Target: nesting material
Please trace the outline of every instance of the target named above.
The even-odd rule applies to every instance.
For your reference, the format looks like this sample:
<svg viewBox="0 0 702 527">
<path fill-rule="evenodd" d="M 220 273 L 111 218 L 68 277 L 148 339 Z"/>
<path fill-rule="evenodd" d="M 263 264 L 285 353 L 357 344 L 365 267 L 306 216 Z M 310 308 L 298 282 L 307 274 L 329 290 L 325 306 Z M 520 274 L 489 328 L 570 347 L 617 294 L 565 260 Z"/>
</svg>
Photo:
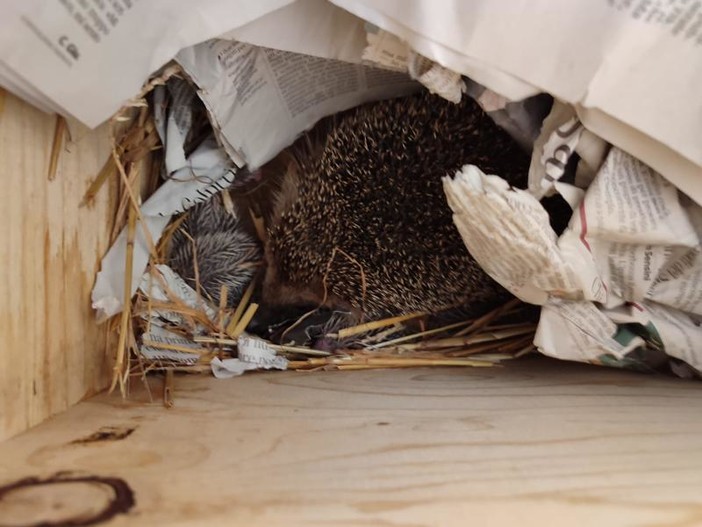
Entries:
<svg viewBox="0 0 702 527">
<path fill-rule="evenodd" d="M 348 335 L 356 337 L 350 347 L 339 347 L 332 352 L 301 346 L 275 344 L 261 340 L 261 345 L 288 359 L 287 369 L 297 370 L 370 369 L 396 367 L 455 366 L 486 367 L 533 351 L 532 341 L 536 325 L 532 323 L 512 323 L 508 322 L 520 318 L 520 312 L 529 308 L 516 301 L 511 301 L 480 318 L 470 319 L 428 331 L 411 332 L 408 325 L 427 315 L 414 315 L 410 317 L 394 317 L 348 328 L 344 337 L 339 334 L 328 334 L 328 338 L 348 343 Z M 227 333 L 228 337 L 221 337 L 219 331 L 214 329 L 201 336 L 191 336 L 192 341 L 204 347 L 196 350 L 183 346 L 161 344 L 161 348 L 193 354 L 195 361 L 189 366 L 162 359 L 149 362 L 148 370 L 163 370 L 176 369 L 180 371 L 202 372 L 215 358 L 224 359 L 236 357 L 243 333 L 236 331 Z M 247 314 L 258 308 L 254 302 L 245 307 L 243 303 L 226 313 L 239 329 L 246 324 Z M 393 334 L 389 330 L 404 332 L 404 336 L 398 339 L 386 339 Z M 245 313 L 237 320 L 236 311 Z M 159 346 L 154 342 L 146 341 L 145 344 Z M 168 309 L 179 309 L 175 304 Z"/>
<path fill-rule="evenodd" d="M 522 314 L 526 307 L 510 297 L 480 270 L 463 246 L 442 193 L 440 175 L 460 165 L 464 156 L 477 156 L 493 169 L 516 176 L 524 169 L 526 159 L 509 140 L 470 100 L 458 108 L 423 95 L 352 111 L 334 120 L 336 127 L 325 142 L 303 152 L 295 147 L 282 165 L 285 176 L 296 169 L 293 202 L 284 180 L 273 194 L 271 203 L 244 208 L 226 192 L 185 212 L 168 226 L 156 244 L 145 231 L 151 262 L 132 301 L 125 283 L 125 310 L 112 322 L 119 335 L 113 387 L 127 395 L 131 378 L 146 381 L 149 372 L 164 372 L 163 402 L 168 407 L 173 405 L 173 372 L 203 373 L 230 361 L 238 361 L 231 371 L 278 368 L 306 371 L 438 366 L 485 367 L 531 352 L 535 324 Z M 139 212 L 140 197 L 157 189 L 163 161 L 152 117 L 143 98 L 119 114 L 113 124 L 122 127 L 113 133 L 113 155 L 86 194 L 85 203 L 116 173 L 119 197 L 113 232 L 127 226 L 126 281 L 131 282 L 134 232 L 146 230 Z M 299 266 L 306 257 L 314 294 L 286 319 L 276 342 L 249 335 L 253 328 L 274 304 L 270 264 L 275 261 L 277 271 L 290 264 Z M 392 172 L 400 167 L 384 167 L 392 160 L 380 157 L 357 174 L 343 174 L 352 184 L 356 202 L 344 205 L 337 199 L 344 182 L 318 185 L 344 162 L 348 168 L 369 161 L 359 147 L 402 155 L 400 147 L 409 147 L 422 163 L 413 176 Z M 297 223 L 322 219 L 319 208 L 326 199 L 333 210 L 328 210 L 332 225 L 317 243 Z M 381 223 L 373 227 L 373 208 L 390 198 L 404 176 L 409 180 L 394 192 L 407 202 L 404 210 L 391 202 Z M 452 144 L 464 143 L 487 128 L 491 134 L 484 144 L 474 139 L 471 152 L 455 152 Z M 481 302 L 499 306 L 476 318 L 470 311 L 471 294 Z M 313 325 L 321 332 L 315 345 L 298 339 Z M 382 243 L 382 253 L 375 260 L 361 248 Z M 424 160 L 429 154 L 441 157 L 439 148 L 445 148 L 443 166 Z M 463 306 L 448 320 L 436 315 L 451 306 Z M 411 286 L 403 277 L 409 270 L 420 270 Z M 365 136 L 355 136 L 355 127 L 370 127 Z M 408 122 L 397 122 L 408 106 L 411 110 Z M 362 144 L 391 137 L 394 144 Z M 378 240 L 385 226 L 395 238 Z M 287 267 L 287 288 L 295 271 Z M 428 173 L 426 187 L 420 184 L 424 170 Z M 441 147 L 444 134 L 454 142 Z M 372 202 L 365 211 L 358 210 L 365 201 Z M 499 159 L 511 156 L 512 161 L 501 165 Z M 345 305 L 337 300 L 344 296 L 349 300 Z M 419 223 L 406 220 L 419 215 Z M 381 230 L 366 233 L 366 227 Z"/>
<path fill-rule="evenodd" d="M 421 314 L 383 319 L 345 328 L 325 337 L 337 343 L 332 352 L 295 345 L 275 344 L 256 338 L 265 349 L 285 359 L 285 368 L 298 371 L 350 370 L 409 367 L 489 367 L 534 351 L 532 342 L 536 326 L 533 322 L 514 322 L 526 319 L 523 312 L 530 308 L 514 299 L 480 317 L 465 320 L 422 331 L 429 314 Z M 240 357 L 241 339 L 253 340 L 242 331 L 258 307 L 251 299 L 255 284 L 251 283 L 236 308 L 222 306 L 214 311 L 190 307 L 172 291 L 166 289 L 166 295 L 174 295 L 165 301 L 155 301 L 142 294 L 138 295 L 130 311 L 133 324 L 128 327 L 128 333 L 135 327 L 142 346 L 152 346 L 162 351 L 164 356 L 147 359 L 133 347 L 129 370 L 125 370 L 126 377 L 145 379 L 148 372 L 174 372 L 203 373 L 211 371 L 213 361 L 222 362 Z M 166 311 L 181 317 L 181 323 L 168 325 L 168 331 L 181 336 L 183 344 L 148 340 L 150 322 Z M 164 405 L 173 405 L 172 384 L 164 396 Z M 155 266 L 151 271 L 156 281 L 160 279 Z M 134 333 L 130 333 L 128 340 L 137 338 Z"/>
<path fill-rule="evenodd" d="M 118 200 L 111 236 L 113 241 L 122 227 L 127 223 L 127 246 L 125 263 L 124 310 L 109 323 L 118 325 L 118 339 L 111 390 L 118 386 L 123 395 L 127 394 L 131 358 L 137 355 L 140 360 L 132 319 L 131 283 L 134 248 L 134 239 L 137 228 L 141 228 L 146 235 L 152 254 L 158 258 L 158 251 L 148 231 L 140 221 L 139 198 L 139 190 L 143 179 L 155 179 L 159 176 L 153 166 L 149 166 L 150 155 L 159 148 L 159 139 L 146 102 L 142 99 L 137 99 L 132 104 L 125 107 L 110 121 L 110 134 L 113 145 L 112 152 L 105 165 L 87 190 L 81 202 L 81 206 L 89 205 L 96 194 L 112 174 L 117 174 Z M 146 176 L 140 177 L 145 170 Z"/>
</svg>

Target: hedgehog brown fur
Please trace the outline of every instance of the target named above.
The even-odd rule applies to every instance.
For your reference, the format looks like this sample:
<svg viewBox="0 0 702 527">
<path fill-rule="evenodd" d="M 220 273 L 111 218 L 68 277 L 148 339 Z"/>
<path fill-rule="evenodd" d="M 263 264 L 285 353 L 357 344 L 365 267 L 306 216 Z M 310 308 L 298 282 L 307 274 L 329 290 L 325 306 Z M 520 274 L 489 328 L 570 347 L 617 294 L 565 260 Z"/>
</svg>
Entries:
<svg viewBox="0 0 702 527">
<path fill-rule="evenodd" d="M 268 233 L 265 251 L 267 267 L 263 293 L 267 305 L 311 303 L 352 310 L 358 318 L 376 318 L 417 311 L 434 312 L 463 305 L 472 313 L 505 299 L 508 293 L 483 272 L 468 252 L 452 220 L 441 183 L 441 176 L 451 175 L 465 164 L 476 164 L 487 174 L 498 174 L 514 185 L 524 185 L 530 158 L 469 97 L 457 105 L 425 92 L 414 96 L 364 105 L 337 117 L 320 149 L 310 148 L 308 139 L 291 147 L 296 162 L 290 163 Z"/>
</svg>

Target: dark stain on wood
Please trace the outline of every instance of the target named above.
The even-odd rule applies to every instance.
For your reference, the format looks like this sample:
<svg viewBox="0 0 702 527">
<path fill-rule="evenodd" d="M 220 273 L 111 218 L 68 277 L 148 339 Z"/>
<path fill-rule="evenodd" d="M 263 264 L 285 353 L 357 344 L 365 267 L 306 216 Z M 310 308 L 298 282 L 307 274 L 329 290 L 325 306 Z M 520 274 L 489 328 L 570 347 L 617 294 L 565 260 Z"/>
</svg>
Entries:
<svg viewBox="0 0 702 527">
<path fill-rule="evenodd" d="M 131 435 L 135 431 L 136 427 L 116 427 L 108 426 L 102 428 L 90 435 L 86 437 L 74 440 L 69 444 L 87 444 L 108 441 L 117 441 L 125 439 Z"/>
<path fill-rule="evenodd" d="M 31 477 L 24 478 L 0 487 L 0 503 L 12 493 L 22 489 L 51 485 L 72 484 L 81 483 L 87 485 L 97 485 L 111 489 L 112 495 L 102 508 L 96 512 L 89 515 L 82 512 L 74 516 L 54 521 L 41 521 L 24 524 L 13 524 L 13 527 L 79 527 L 90 526 L 105 522 L 120 514 L 125 514 L 134 507 L 136 502 L 132 488 L 121 478 L 86 475 L 76 476 L 69 472 L 63 471 L 47 478 Z"/>
</svg>

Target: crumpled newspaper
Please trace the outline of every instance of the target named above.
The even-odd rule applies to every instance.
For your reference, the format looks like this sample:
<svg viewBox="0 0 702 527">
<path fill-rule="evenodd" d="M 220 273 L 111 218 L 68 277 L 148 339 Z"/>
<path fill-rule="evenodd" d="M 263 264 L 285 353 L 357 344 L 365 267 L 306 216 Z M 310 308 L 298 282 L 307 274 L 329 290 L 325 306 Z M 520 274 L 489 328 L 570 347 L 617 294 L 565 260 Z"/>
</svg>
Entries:
<svg viewBox="0 0 702 527">
<path fill-rule="evenodd" d="M 221 359 L 215 357 L 211 363 L 211 368 L 214 376 L 218 378 L 229 378 L 240 375 L 247 371 L 262 369 L 267 370 L 271 369 L 282 370 L 287 369 L 288 362 L 286 358 L 278 355 L 268 344 L 265 340 L 244 334 L 237 339 L 237 358 Z"/>
<path fill-rule="evenodd" d="M 551 230 L 546 212 L 536 198 L 528 191 L 511 188 L 500 176 L 483 174 L 476 166 L 466 166 L 453 177 L 444 179 L 444 188 L 458 228 L 468 248 L 487 273 L 522 300 L 543 306 L 535 343 L 542 353 L 558 358 L 632 367 L 651 368 L 661 366 L 661 356 L 676 359 L 702 372 L 702 351 L 697 343 L 702 342 L 702 209 L 654 170 L 620 149 L 611 148 L 590 186 L 584 191 L 563 182 L 564 193 L 570 195 L 575 212 L 566 231 L 559 237 Z M 533 155 L 545 159 L 537 149 Z"/>
</svg>

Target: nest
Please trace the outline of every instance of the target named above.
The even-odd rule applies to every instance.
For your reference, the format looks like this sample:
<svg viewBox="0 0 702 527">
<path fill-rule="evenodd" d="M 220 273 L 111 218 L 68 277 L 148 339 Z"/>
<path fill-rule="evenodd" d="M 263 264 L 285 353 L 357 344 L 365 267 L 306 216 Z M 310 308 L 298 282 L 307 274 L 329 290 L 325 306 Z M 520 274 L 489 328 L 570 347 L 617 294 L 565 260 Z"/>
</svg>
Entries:
<svg viewBox="0 0 702 527">
<path fill-rule="evenodd" d="M 125 263 L 124 310 L 109 321 L 112 330 L 118 334 L 111 391 L 119 387 L 123 396 L 127 396 L 131 379 L 138 378 L 148 386 L 148 373 L 159 372 L 165 375 L 164 403 L 171 406 L 173 372 L 210 373 L 213 362 L 236 358 L 247 327 L 259 308 L 252 300 L 256 279 L 248 286 L 235 308 L 229 305 L 230 290 L 224 285 L 219 292 L 218 304 L 212 305 L 200 284 L 195 259 L 195 302 L 186 302 L 169 288 L 158 268 L 167 261 L 168 245 L 186 217 L 187 212 L 170 224 L 157 244 L 144 226 L 140 213 L 141 196 L 148 196 L 158 187 L 163 159 L 160 142 L 146 96 L 154 86 L 165 83 L 170 76 L 182 74 L 177 67 L 170 67 L 148 83 L 138 98 L 121 110 L 111 121 L 112 154 L 84 196 L 83 204 L 88 204 L 106 181 L 116 177 L 118 190 L 112 233 L 113 241 L 121 230 L 126 228 L 127 246 Z M 426 326 L 433 313 L 415 313 L 365 322 L 324 335 L 334 343 L 333 351 L 261 341 L 266 349 L 283 358 L 286 369 L 305 372 L 441 366 L 464 367 L 491 367 L 534 351 L 533 341 L 536 324 L 523 314 L 530 308 L 514 299 L 482 316 L 435 327 Z M 133 297 L 130 290 L 133 273 L 134 240 L 137 229 L 143 229 L 150 253 L 148 273 L 164 294 L 158 299 L 139 291 Z M 152 340 L 152 321 L 162 312 L 173 314 L 164 328 L 182 338 L 176 341 Z M 168 353 L 144 355 L 144 347 L 174 353 L 185 360 L 173 360 Z M 264 235 L 261 225 L 254 220 L 259 236 Z M 315 310 L 300 317 L 300 323 Z M 223 194 L 227 206 L 227 195 Z"/>
</svg>

